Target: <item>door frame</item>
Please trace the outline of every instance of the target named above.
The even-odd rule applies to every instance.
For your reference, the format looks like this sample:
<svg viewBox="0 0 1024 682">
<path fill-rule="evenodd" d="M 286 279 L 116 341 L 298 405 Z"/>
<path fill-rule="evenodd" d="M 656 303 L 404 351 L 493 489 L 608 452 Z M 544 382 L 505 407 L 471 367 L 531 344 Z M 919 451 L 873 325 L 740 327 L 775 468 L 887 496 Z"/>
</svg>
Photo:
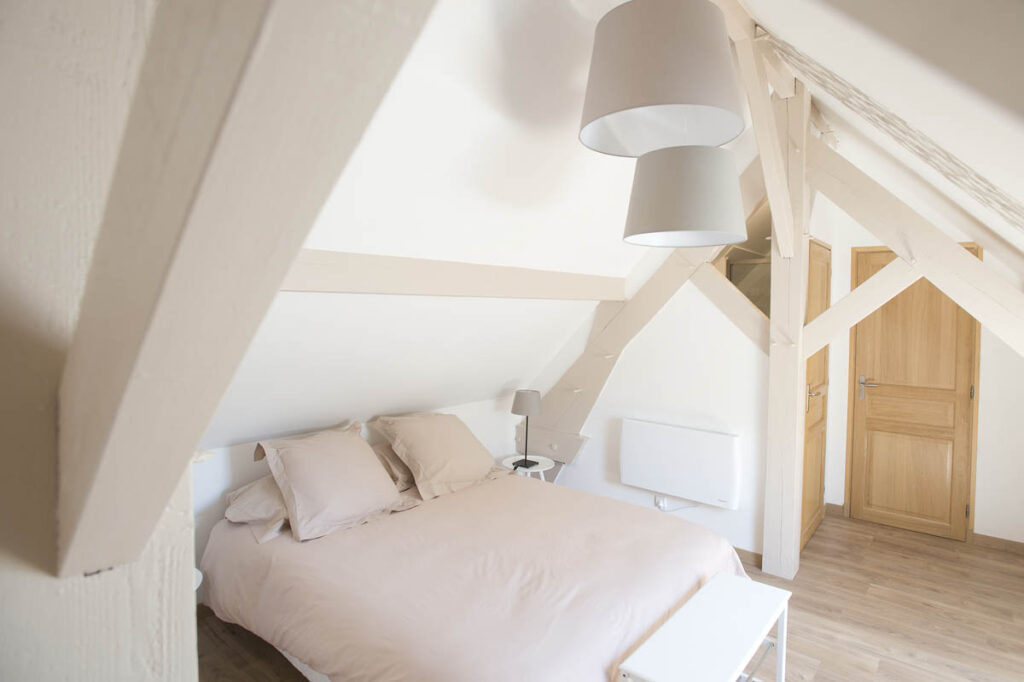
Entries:
<svg viewBox="0 0 1024 682">
<path fill-rule="evenodd" d="M 981 323 L 975 320 L 974 356 L 973 358 L 971 382 L 975 390 L 974 397 L 971 401 L 972 421 L 969 439 L 969 503 L 971 512 L 967 519 L 967 536 L 968 542 L 973 534 L 976 505 L 975 502 L 977 446 L 978 436 L 978 409 L 980 390 L 980 365 Z M 846 518 L 851 518 L 852 490 L 852 465 L 853 437 L 856 378 L 855 374 L 856 330 L 857 325 L 853 325 L 849 331 L 848 381 L 847 402 L 847 425 L 843 514 Z M 868 246 L 866 247 L 851 247 L 851 292 L 856 286 L 857 255 L 861 253 L 894 252 L 889 246 Z M 983 248 L 974 242 L 959 242 L 964 248 L 975 249 L 979 260 L 983 260 Z"/>
<path fill-rule="evenodd" d="M 828 513 L 828 503 L 824 500 L 825 478 L 825 471 L 827 456 L 828 411 L 831 395 L 830 369 L 832 353 L 830 344 L 826 344 L 818 352 L 824 351 L 827 357 L 825 368 L 825 381 L 823 417 L 825 424 L 823 436 L 825 440 L 823 458 L 821 464 L 821 519 L 816 526 L 815 532 L 824 518 Z M 823 240 L 813 237 L 808 237 L 808 261 L 805 297 L 805 306 L 810 293 L 810 246 L 814 244 L 828 251 L 828 274 L 826 283 L 828 288 L 828 295 L 824 312 L 832 305 L 832 291 L 831 282 L 833 258 L 832 246 Z M 801 467 L 801 504 L 803 500 L 803 492 L 806 482 L 803 475 L 807 472 L 805 466 L 807 454 L 806 447 L 807 425 L 805 420 L 803 436 L 804 442 L 803 461 Z M 800 552 L 802 553 L 806 545 L 814 534 L 805 539 L 803 535 L 803 511 L 801 506 L 801 539 Z M 813 355 L 804 360 L 805 365 L 810 362 Z M 807 323 L 805 314 L 805 324 Z"/>
</svg>

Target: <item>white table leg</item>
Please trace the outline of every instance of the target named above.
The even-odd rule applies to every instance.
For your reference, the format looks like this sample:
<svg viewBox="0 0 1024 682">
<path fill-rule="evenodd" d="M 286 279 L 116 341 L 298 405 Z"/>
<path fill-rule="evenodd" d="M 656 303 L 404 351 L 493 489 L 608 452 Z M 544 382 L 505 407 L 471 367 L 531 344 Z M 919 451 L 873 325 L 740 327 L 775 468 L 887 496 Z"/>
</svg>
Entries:
<svg viewBox="0 0 1024 682">
<path fill-rule="evenodd" d="M 784 608 L 778 620 L 776 636 L 777 642 L 776 647 L 777 659 L 776 682 L 784 682 L 785 678 L 785 663 L 787 647 L 787 627 L 788 603 Z"/>
<path fill-rule="evenodd" d="M 546 482 L 546 478 L 543 471 L 538 471 L 539 479 L 542 481 Z"/>
</svg>

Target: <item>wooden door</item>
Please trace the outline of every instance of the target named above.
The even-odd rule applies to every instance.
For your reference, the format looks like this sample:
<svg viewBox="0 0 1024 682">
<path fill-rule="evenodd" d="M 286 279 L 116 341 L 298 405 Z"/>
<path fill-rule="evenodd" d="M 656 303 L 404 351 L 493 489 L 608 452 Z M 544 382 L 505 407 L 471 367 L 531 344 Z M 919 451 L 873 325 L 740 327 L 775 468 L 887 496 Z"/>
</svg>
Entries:
<svg viewBox="0 0 1024 682">
<path fill-rule="evenodd" d="M 807 543 L 822 521 L 824 514 L 824 477 L 828 376 L 828 349 L 827 345 L 808 359 L 806 372 L 807 394 L 805 401 L 805 431 L 801 528 L 801 549 Z M 831 266 L 831 252 L 828 246 L 812 240 L 809 246 L 808 285 L 806 319 L 807 323 L 829 307 Z"/>
<path fill-rule="evenodd" d="M 965 540 L 970 495 L 974 377 L 977 354 L 977 322 L 929 282 L 922 279 L 858 324 L 851 334 L 851 436 L 849 464 L 851 515 L 856 518 L 961 540 Z M 860 284 L 896 257 L 889 249 L 855 249 L 853 261 L 853 286 Z M 968 246 L 977 255 L 978 247 Z"/>
</svg>

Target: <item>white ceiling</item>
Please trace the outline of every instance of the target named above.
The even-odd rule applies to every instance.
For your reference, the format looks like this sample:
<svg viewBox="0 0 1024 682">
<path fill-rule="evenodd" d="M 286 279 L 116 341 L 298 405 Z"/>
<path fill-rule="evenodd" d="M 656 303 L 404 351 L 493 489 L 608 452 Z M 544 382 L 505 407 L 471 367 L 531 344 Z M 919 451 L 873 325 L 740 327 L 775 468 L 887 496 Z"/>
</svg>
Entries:
<svg viewBox="0 0 1024 682">
<path fill-rule="evenodd" d="M 626 277 L 647 251 L 621 241 L 635 161 L 586 150 L 577 140 L 595 19 L 567 0 L 441 0 L 321 213 L 306 244 L 313 248 L 539 268 Z M 752 134 L 734 143 L 741 171 L 755 154 Z"/>
<path fill-rule="evenodd" d="M 789 43 L 865 93 L 1018 200 L 1024 201 L 1024 70 L 1024 42 L 1018 37 L 1024 22 L 1024 4 L 1016 0 L 831 0 L 742 0 L 758 22 L 777 37 Z"/>
</svg>

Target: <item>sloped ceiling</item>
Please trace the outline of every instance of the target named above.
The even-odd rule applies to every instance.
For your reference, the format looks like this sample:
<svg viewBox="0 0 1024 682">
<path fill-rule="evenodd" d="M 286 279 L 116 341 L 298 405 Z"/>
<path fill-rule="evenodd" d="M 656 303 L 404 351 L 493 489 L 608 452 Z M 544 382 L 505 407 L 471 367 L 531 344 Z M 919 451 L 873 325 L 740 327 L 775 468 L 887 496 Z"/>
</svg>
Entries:
<svg viewBox="0 0 1024 682">
<path fill-rule="evenodd" d="M 525 386 L 539 373 L 597 304 L 578 302 L 401 296 L 282 293 L 277 299 L 247 353 L 204 438 L 203 447 L 216 447 L 320 427 L 351 418 L 365 419 L 381 414 L 428 410 L 493 398 Z"/>
<path fill-rule="evenodd" d="M 579 145 L 577 131 L 595 23 L 618 0 L 441 0 L 320 215 L 305 245 L 313 248 L 537 268 L 616 276 L 653 271 L 657 255 L 621 242 L 634 161 L 596 154 Z M 446 406 L 494 397 L 531 382 L 590 317 L 594 304 L 553 302 L 281 293 L 246 356 L 203 441 L 209 447 L 326 425 L 343 418 Z M 1024 128 L 1022 116 L 1024 45 L 1014 34 L 1024 22 L 1024 6 L 1013 0 L 908 0 L 899 4 L 874 0 L 742 0 L 757 21 L 775 36 L 867 94 L 1018 202 L 1024 197 Z M 1020 229 L 976 201 L 833 97 L 810 85 L 823 111 L 846 131 L 882 152 L 863 159 L 904 164 L 969 214 L 998 232 L 1002 243 L 1020 245 Z M 734 145 L 739 170 L 757 153 L 749 129 Z M 946 206 L 931 202 L 932 215 L 950 215 Z"/>
<path fill-rule="evenodd" d="M 1024 23 L 1024 4 L 1011 0 L 906 0 L 898 3 L 875 0 L 742 0 L 760 25 L 825 71 L 827 78 L 837 77 L 859 92 L 857 98 L 837 98 L 814 83 L 814 78 L 804 78 L 820 106 L 895 157 L 985 223 L 1004 233 L 1024 232 L 1024 105 L 1024 79 L 1018 66 L 1024 62 L 1024 44 L 1016 34 Z M 853 111 L 848 100 L 870 100 L 871 111 Z M 993 206 L 1009 201 L 1008 210 L 993 210 Z"/>
</svg>

